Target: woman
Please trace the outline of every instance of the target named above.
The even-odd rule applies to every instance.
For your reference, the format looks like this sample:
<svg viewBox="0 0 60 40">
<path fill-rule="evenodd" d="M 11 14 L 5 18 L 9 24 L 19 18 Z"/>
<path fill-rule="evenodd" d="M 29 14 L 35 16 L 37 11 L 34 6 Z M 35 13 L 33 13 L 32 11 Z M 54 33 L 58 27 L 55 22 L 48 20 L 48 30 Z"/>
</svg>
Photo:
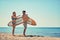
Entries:
<svg viewBox="0 0 60 40">
<path fill-rule="evenodd" d="M 12 17 L 11 15 L 12 21 L 12 25 L 13 23 L 12 28 L 13 26 L 12 34 L 14 37 L 14 32 L 16 24 L 16 18 L 17 20 L 16 12 L 13 12 Z"/>
</svg>

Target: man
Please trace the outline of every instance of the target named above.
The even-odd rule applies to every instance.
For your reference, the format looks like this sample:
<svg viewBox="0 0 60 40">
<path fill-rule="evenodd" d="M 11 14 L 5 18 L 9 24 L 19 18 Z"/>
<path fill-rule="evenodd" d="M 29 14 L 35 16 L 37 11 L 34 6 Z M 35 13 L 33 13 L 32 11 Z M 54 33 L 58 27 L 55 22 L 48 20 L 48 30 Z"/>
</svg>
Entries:
<svg viewBox="0 0 60 40">
<path fill-rule="evenodd" d="M 22 14 L 23 22 L 24 28 L 23 35 L 26 36 L 25 34 L 27 27 L 27 22 L 29 18 L 27 14 L 26 15 L 26 11 L 22 11 L 23 15 Z"/>
</svg>

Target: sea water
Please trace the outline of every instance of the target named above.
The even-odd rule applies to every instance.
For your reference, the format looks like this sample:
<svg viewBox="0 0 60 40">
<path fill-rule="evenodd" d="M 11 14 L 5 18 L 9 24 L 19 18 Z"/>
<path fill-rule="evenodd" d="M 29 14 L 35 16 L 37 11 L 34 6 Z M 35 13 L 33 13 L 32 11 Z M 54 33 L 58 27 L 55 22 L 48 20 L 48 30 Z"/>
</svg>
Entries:
<svg viewBox="0 0 60 40">
<path fill-rule="evenodd" d="M 27 35 L 34 35 L 45 36 L 48 37 L 46 36 L 51 37 L 60 37 L 60 27 L 27 27 L 26 34 Z M 0 27 L 0 33 L 7 33 L 12 34 L 12 27 Z M 24 27 L 16 27 L 15 30 L 15 34 L 23 34 Z"/>
</svg>

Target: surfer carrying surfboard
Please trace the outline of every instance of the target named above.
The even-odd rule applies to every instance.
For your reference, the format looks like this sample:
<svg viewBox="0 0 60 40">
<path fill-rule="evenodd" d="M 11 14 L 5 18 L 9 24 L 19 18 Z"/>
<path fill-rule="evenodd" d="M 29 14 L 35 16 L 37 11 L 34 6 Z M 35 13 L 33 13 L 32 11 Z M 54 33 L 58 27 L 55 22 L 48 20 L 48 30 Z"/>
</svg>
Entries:
<svg viewBox="0 0 60 40">
<path fill-rule="evenodd" d="M 25 10 L 21 12 L 24 14 L 22 16 L 23 20 L 23 24 L 24 28 L 23 35 L 26 36 L 25 34 L 27 27 L 27 22 L 29 18 L 28 15 L 27 15 Z"/>
<path fill-rule="evenodd" d="M 13 12 L 12 17 L 11 15 L 12 23 L 12 28 L 13 26 L 12 32 L 13 37 L 14 36 L 14 32 L 16 24 L 16 18 L 17 20 L 16 12 Z"/>
</svg>

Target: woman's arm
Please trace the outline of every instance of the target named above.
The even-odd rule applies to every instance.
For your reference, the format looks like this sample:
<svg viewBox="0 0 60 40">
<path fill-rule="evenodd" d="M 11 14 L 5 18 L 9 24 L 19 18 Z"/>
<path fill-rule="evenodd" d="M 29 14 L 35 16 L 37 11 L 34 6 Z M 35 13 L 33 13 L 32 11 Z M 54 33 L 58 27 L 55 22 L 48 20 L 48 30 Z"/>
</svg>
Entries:
<svg viewBox="0 0 60 40">
<path fill-rule="evenodd" d="M 18 18 L 16 19 L 22 18 L 22 16 L 21 18 L 19 14 L 16 18 Z"/>
</svg>

